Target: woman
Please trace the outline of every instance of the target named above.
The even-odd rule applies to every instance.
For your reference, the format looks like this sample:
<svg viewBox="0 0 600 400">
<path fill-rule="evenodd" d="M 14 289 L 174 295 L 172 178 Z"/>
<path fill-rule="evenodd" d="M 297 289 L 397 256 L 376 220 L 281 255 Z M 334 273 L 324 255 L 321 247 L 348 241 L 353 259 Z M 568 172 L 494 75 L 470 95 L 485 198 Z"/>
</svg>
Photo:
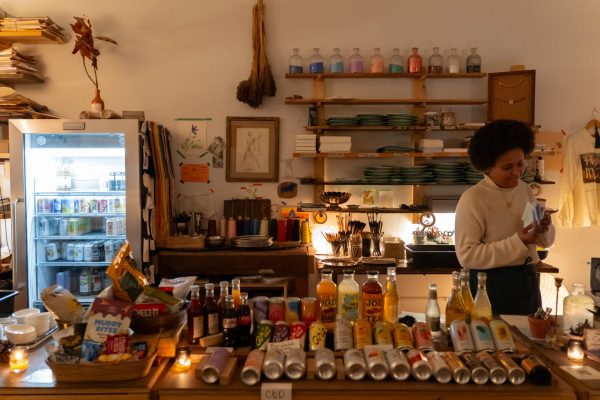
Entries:
<svg viewBox="0 0 600 400">
<path fill-rule="evenodd" d="M 525 167 L 525 158 L 534 149 L 534 135 L 531 129 L 520 121 L 498 120 L 478 129 L 472 138 L 468 152 L 472 165 L 484 174 L 484 179 L 464 192 L 457 205 L 455 226 L 456 234 L 456 252 L 462 267 L 470 270 L 471 289 L 475 293 L 477 286 L 477 272 L 483 271 L 487 273 L 487 289 L 493 312 L 497 314 L 527 314 L 535 312 L 541 305 L 539 281 L 535 266 L 539 261 L 535 246 L 549 247 L 554 241 L 554 229 L 549 214 L 545 214 L 539 223 L 534 222 L 524 227 L 523 215 L 528 203 L 535 203 L 536 199 L 529 185 L 520 179 Z"/>
</svg>

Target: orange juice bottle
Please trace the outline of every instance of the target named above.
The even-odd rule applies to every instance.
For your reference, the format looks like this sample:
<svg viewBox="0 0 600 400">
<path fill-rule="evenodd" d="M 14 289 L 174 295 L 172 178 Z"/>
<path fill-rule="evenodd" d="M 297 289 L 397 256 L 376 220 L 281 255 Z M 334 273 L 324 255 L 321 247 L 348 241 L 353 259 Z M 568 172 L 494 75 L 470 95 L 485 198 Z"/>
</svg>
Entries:
<svg viewBox="0 0 600 400">
<path fill-rule="evenodd" d="M 241 284 L 240 279 L 236 278 L 232 279 L 232 295 L 236 310 L 238 308 L 241 303 Z"/>
<path fill-rule="evenodd" d="M 321 273 L 321 280 L 316 287 L 316 296 L 320 304 L 321 322 L 327 326 L 335 323 L 337 307 L 337 285 L 332 279 L 333 271 L 329 269 L 324 269 Z"/>
</svg>

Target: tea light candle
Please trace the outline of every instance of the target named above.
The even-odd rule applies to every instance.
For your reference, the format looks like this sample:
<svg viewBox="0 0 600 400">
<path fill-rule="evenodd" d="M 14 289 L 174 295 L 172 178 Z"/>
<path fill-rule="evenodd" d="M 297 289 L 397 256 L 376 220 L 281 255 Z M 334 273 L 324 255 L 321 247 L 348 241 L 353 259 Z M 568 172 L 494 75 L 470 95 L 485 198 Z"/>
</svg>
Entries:
<svg viewBox="0 0 600 400">
<path fill-rule="evenodd" d="M 583 362 L 585 356 L 583 344 L 583 341 L 578 339 L 569 339 L 568 343 L 567 352 L 567 357 L 569 361 L 578 362 Z"/>
<path fill-rule="evenodd" d="M 182 348 L 178 350 L 178 355 L 175 362 L 174 367 L 174 371 L 177 372 L 185 372 L 189 369 L 191 365 L 191 361 L 189 348 Z"/>
<path fill-rule="evenodd" d="M 25 371 L 28 367 L 28 357 L 27 352 L 25 348 L 20 346 L 17 346 L 11 351 L 9 361 L 9 367 L 11 372 L 16 373 L 20 373 Z"/>
</svg>

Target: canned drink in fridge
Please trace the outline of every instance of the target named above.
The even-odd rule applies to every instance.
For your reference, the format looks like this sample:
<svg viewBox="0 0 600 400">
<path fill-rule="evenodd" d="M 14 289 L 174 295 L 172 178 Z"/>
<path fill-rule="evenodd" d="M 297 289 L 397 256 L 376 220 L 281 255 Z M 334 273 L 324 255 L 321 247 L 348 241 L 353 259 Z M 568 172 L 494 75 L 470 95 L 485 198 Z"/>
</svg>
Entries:
<svg viewBox="0 0 600 400">
<path fill-rule="evenodd" d="M 72 198 L 65 198 L 61 199 L 61 213 L 64 214 L 73 214 L 74 212 L 74 203 Z"/>
<path fill-rule="evenodd" d="M 379 321 L 375 323 L 373 329 L 373 333 L 374 343 L 380 345 L 393 345 L 392 333 L 392 329 L 389 322 Z"/>
<path fill-rule="evenodd" d="M 80 198 L 79 201 L 79 212 L 85 214 L 90 213 L 90 211 L 89 200 L 86 198 Z"/>
<path fill-rule="evenodd" d="M 361 380 L 365 377 L 367 370 L 366 364 L 363 352 L 357 349 L 348 349 L 344 354 L 343 361 L 344 359 L 344 367 L 347 377 L 355 381 Z"/>
<path fill-rule="evenodd" d="M 67 236 L 68 234 L 68 220 L 64 218 L 61 218 L 58 222 L 58 235 L 63 236 Z"/>
<path fill-rule="evenodd" d="M 317 299 L 314 297 L 303 297 L 301 300 L 301 320 L 306 323 L 309 328 L 312 323 L 317 321 L 319 312 Z"/>
<path fill-rule="evenodd" d="M 431 351 L 425 355 L 431 366 L 433 371 L 433 375 L 437 382 L 445 384 L 450 382 L 452 379 L 452 373 L 450 369 L 442 357 L 437 351 Z"/>
<path fill-rule="evenodd" d="M 89 202 L 89 213 L 98 213 L 98 200 L 96 199 L 90 199 Z"/>
<path fill-rule="evenodd" d="M 73 199 L 73 212 L 75 213 L 79 213 L 80 211 L 80 199 Z"/>
<path fill-rule="evenodd" d="M 105 256 L 105 262 L 110 262 L 113 260 L 115 253 L 114 242 L 112 241 L 106 241 L 104 242 Z"/>
<path fill-rule="evenodd" d="M 254 327 L 257 327 L 259 323 L 263 320 L 268 319 L 268 307 L 269 301 L 268 297 L 262 296 L 257 296 L 252 299 Z M 118 250 L 115 246 L 115 251 Z"/>
<path fill-rule="evenodd" d="M 74 261 L 83 261 L 84 259 L 84 244 L 82 243 L 76 243 L 74 249 Z"/>
<path fill-rule="evenodd" d="M 476 354 L 479 360 L 487 369 L 489 373 L 489 380 L 493 383 L 499 385 L 503 384 L 507 379 L 507 373 L 505 369 L 499 364 L 489 352 L 485 351 L 482 351 Z"/>
<path fill-rule="evenodd" d="M 393 332 L 394 348 L 402 350 L 409 349 L 413 349 L 412 338 L 410 329 L 406 324 L 401 323 L 394 324 Z"/>
<path fill-rule="evenodd" d="M 409 363 L 404 352 L 398 349 L 394 349 L 386 351 L 385 356 L 387 362 L 389 367 L 389 372 L 393 379 L 398 381 L 402 381 L 407 380 L 411 373 L 411 368 Z"/>
<path fill-rule="evenodd" d="M 363 318 L 355 320 L 353 330 L 354 348 L 362 350 L 368 345 L 372 345 L 372 334 L 371 325 L 369 321 Z"/>
<path fill-rule="evenodd" d="M 501 320 L 492 320 L 489 325 L 490 325 L 491 334 L 496 348 L 499 351 L 510 352 L 514 352 L 516 349 L 516 347 L 509 328 L 505 322 Z"/>
<path fill-rule="evenodd" d="M 83 261 L 92 261 L 92 254 L 93 244 L 91 243 L 85 243 L 84 246 L 83 257 Z"/>
<path fill-rule="evenodd" d="M 271 380 L 275 380 L 281 378 L 284 372 L 285 355 L 281 350 L 271 349 L 266 352 L 262 367 L 263 373 L 267 378 Z"/>
<path fill-rule="evenodd" d="M 72 236 L 79 235 L 80 233 L 78 227 L 79 229 L 79 218 L 68 218 L 67 221 L 67 235 Z"/>
<path fill-rule="evenodd" d="M 341 317 L 336 318 L 336 323 L 334 333 L 334 350 L 345 350 L 353 347 L 353 343 L 352 326 L 350 321 Z"/>
<path fill-rule="evenodd" d="M 57 244 L 55 242 L 52 242 L 45 244 L 45 247 L 46 261 L 54 261 L 58 259 L 59 257 L 59 252 Z"/>
<path fill-rule="evenodd" d="M 254 385 L 260 381 L 262 366 L 265 357 L 265 353 L 260 350 L 252 350 L 248 355 L 245 362 L 241 372 L 241 378 L 244 384 L 249 385 Z"/>
<path fill-rule="evenodd" d="M 275 322 L 273 337 L 272 341 L 275 343 L 278 342 L 282 342 L 288 340 L 290 332 L 290 327 L 288 323 L 285 321 L 281 320 Z"/>
<path fill-rule="evenodd" d="M 309 327 L 309 350 L 314 351 L 325 347 L 325 343 L 327 331 L 325 326 L 321 323 L 313 322 Z"/>
<path fill-rule="evenodd" d="M 315 374 L 319 379 L 324 380 L 328 380 L 332 378 L 336 375 L 337 369 L 335 363 L 335 356 L 334 352 L 327 348 L 323 348 L 318 350 L 314 352 L 315 364 Z"/>
<path fill-rule="evenodd" d="M 75 254 L 75 243 L 71 242 L 67 244 L 67 246 L 66 259 L 69 261 L 74 261 Z"/>
<path fill-rule="evenodd" d="M 201 376 L 205 383 L 213 383 L 217 381 L 224 370 L 228 360 L 229 354 L 227 350 L 224 348 L 215 347 L 209 355 L 207 361 L 202 365 L 201 370 Z"/>
<path fill-rule="evenodd" d="M 55 199 L 52 199 L 52 212 L 55 213 L 61 213 L 62 208 L 61 199 L 57 198 L 53 198 Z"/>
<path fill-rule="evenodd" d="M 452 352 L 446 352 L 441 355 L 451 371 L 453 380 L 458 384 L 465 384 L 469 382 L 471 376 L 470 372 L 463 362 L 456 353 Z"/>
<path fill-rule="evenodd" d="M 274 323 L 284 319 L 284 297 L 273 297 L 269 299 L 268 319 Z"/>
<path fill-rule="evenodd" d="M 291 325 L 293 322 L 301 320 L 300 319 L 301 305 L 301 301 L 299 297 L 288 297 L 285 301 L 285 319 L 287 323 Z"/>
<path fill-rule="evenodd" d="M 450 332 L 453 345 L 454 351 L 458 353 L 471 352 L 475 350 L 469 327 L 465 321 L 461 319 L 453 320 L 450 327 Z"/>
<path fill-rule="evenodd" d="M 101 213 L 106 213 L 108 212 L 107 209 L 108 204 L 107 199 L 102 198 L 104 199 L 98 199 L 98 212 Z"/>
<path fill-rule="evenodd" d="M 285 374 L 288 378 L 293 380 L 297 380 L 303 377 L 305 373 L 306 369 L 306 354 L 303 349 L 297 348 L 291 348 L 287 353 L 285 359 L 284 368 Z"/>
<path fill-rule="evenodd" d="M 37 221 L 36 227 L 37 235 L 41 237 L 42 236 L 49 236 L 50 234 L 50 222 L 48 218 L 39 218 Z"/>
<path fill-rule="evenodd" d="M 117 234 L 116 218 L 106 218 L 105 221 L 105 230 L 106 236 L 116 236 Z"/>
<path fill-rule="evenodd" d="M 374 380 L 378 381 L 383 380 L 387 377 L 388 373 L 388 366 L 385 359 L 384 355 L 382 351 L 376 348 L 371 348 L 369 349 L 365 348 L 364 353 L 367 366 L 367 370 L 370 377 Z"/>
<path fill-rule="evenodd" d="M 304 345 L 307 331 L 307 328 L 305 323 L 301 321 L 294 321 L 290 327 L 290 332 L 289 339 L 299 339 L 302 345 Z"/>
<path fill-rule="evenodd" d="M 413 349 L 409 349 L 406 354 L 408 361 L 411 366 L 413 378 L 420 381 L 424 381 L 428 380 L 431 376 L 433 372 L 432 368 L 423 353 L 419 350 Z"/>
<path fill-rule="evenodd" d="M 416 322 L 412 327 L 412 335 L 414 343 L 415 348 L 422 351 L 430 351 L 435 349 L 430 329 L 425 322 Z"/>
<path fill-rule="evenodd" d="M 495 347 L 493 339 L 490 330 L 488 326 L 484 321 L 480 320 L 472 320 L 470 324 L 470 328 L 472 336 L 476 351 L 494 351 Z"/>
<path fill-rule="evenodd" d="M 257 325 L 256 330 L 255 340 L 254 347 L 257 349 L 264 350 L 267 348 L 267 344 L 271 342 L 273 334 L 274 328 L 273 324 L 269 319 L 264 319 Z"/>
<path fill-rule="evenodd" d="M 482 385 L 488 382 L 489 378 L 489 372 L 482 364 L 474 353 L 470 352 L 461 354 L 462 359 L 469 370 L 471 375 L 471 380 L 478 385 Z"/>
<path fill-rule="evenodd" d="M 519 385 L 524 382 L 526 377 L 525 372 L 522 368 L 518 366 L 516 362 L 507 354 L 502 352 L 496 352 L 494 355 L 496 359 L 500 364 L 506 370 L 507 374 L 507 378 L 510 383 L 514 385 Z"/>
</svg>

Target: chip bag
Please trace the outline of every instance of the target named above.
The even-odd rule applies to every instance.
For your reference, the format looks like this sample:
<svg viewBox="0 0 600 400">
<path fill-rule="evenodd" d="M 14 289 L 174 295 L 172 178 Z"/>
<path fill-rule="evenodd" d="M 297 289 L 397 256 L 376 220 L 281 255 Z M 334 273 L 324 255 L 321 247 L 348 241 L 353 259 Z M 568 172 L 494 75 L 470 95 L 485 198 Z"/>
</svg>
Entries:
<svg viewBox="0 0 600 400">
<path fill-rule="evenodd" d="M 125 241 L 113 259 L 106 272 L 112 281 L 112 289 L 114 297 L 119 300 L 129 302 L 134 302 L 142 291 L 144 286 L 148 286 L 148 281 L 142 272 L 138 270 L 134 260 L 131 257 L 131 248 L 129 242 Z"/>
</svg>

